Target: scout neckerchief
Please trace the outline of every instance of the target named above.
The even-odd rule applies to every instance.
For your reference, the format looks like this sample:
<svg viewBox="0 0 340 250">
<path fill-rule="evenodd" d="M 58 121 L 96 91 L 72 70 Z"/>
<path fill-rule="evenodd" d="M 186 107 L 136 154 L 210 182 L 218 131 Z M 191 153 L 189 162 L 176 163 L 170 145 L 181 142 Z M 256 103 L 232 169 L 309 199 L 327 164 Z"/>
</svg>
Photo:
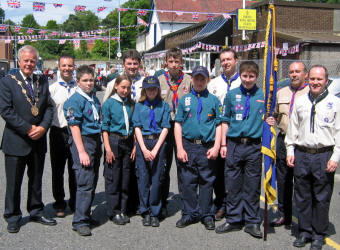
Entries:
<svg viewBox="0 0 340 250">
<path fill-rule="evenodd" d="M 86 100 L 90 102 L 92 107 L 94 118 L 95 121 L 99 121 L 99 115 L 97 110 L 95 106 L 95 102 L 93 98 L 93 92 L 90 97 L 89 94 L 85 93 L 80 87 L 77 87 L 76 90 L 76 92 L 83 96 Z"/>
<path fill-rule="evenodd" d="M 161 99 L 157 99 L 159 98 L 156 99 L 152 101 L 148 101 L 147 98 L 144 102 L 144 105 L 148 106 L 149 108 L 150 106 L 149 119 L 150 125 L 149 123 L 150 131 L 152 127 L 156 133 L 157 125 L 156 127 L 156 122 L 154 109 L 159 102 L 161 102 Z"/>
<path fill-rule="evenodd" d="M 258 89 L 256 85 L 254 85 L 252 89 L 249 90 L 247 89 L 241 84 L 240 87 L 240 91 L 241 89 L 242 94 L 246 95 L 246 101 L 243 114 L 242 116 L 242 120 L 244 120 L 248 118 L 249 117 L 250 107 L 250 96 L 255 94 L 255 93 L 257 90 Z"/>
<path fill-rule="evenodd" d="M 127 135 L 129 135 L 129 120 L 127 111 L 126 106 L 127 98 L 124 98 L 124 99 L 120 97 L 116 92 L 115 94 L 111 96 L 112 99 L 117 100 L 117 101 L 122 103 L 122 106 L 124 115 L 124 119 Z"/>
<path fill-rule="evenodd" d="M 75 81 L 73 80 L 72 79 L 69 83 L 65 82 L 61 77 L 59 80 L 58 78 L 58 83 L 62 86 L 66 88 L 68 92 L 68 99 L 70 96 L 71 89 L 75 86 Z"/>
<path fill-rule="evenodd" d="M 201 97 L 204 96 L 205 96 L 209 93 L 207 89 L 204 90 L 200 92 L 199 93 L 194 90 L 194 88 L 192 88 L 191 93 L 198 98 L 197 115 L 197 119 L 199 124 L 200 122 L 200 116 L 202 109 L 202 101 Z"/>
<path fill-rule="evenodd" d="M 183 80 L 184 76 L 184 74 L 182 71 L 179 78 L 176 83 L 172 84 L 171 83 L 170 81 L 168 72 L 164 72 L 164 75 L 167 83 L 170 89 L 173 93 L 172 104 L 173 108 L 173 112 L 175 112 L 176 108 L 178 105 L 178 88 Z"/>
<path fill-rule="evenodd" d="M 231 80 L 230 78 L 229 80 L 223 72 L 221 76 L 222 78 L 227 84 L 227 92 L 229 92 L 232 82 L 236 80 L 239 76 L 239 75 L 236 71 L 236 73 L 232 78 L 231 76 Z"/>
<path fill-rule="evenodd" d="M 299 91 L 303 89 L 307 86 L 308 86 L 308 83 L 305 83 L 305 84 L 301 86 L 297 89 L 293 89 L 292 86 L 289 86 L 290 90 L 291 88 L 292 94 L 290 105 L 289 111 L 289 115 L 290 117 L 293 109 L 293 106 L 295 98 L 295 94 Z"/>
<path fill-rule="evenodd" d="M 324 92 L 317 97 L 315 98 L 312 96 L 310 90 L 308 94 L 309 99 L 312 103 L 311 111 L 310 126 L 310 132 L 313 133 L 314 133 L 314 125 L 315 111 L 315 107 L 317 103 L 318 103 L 325 98 L 328 94 L 328 90 L 327 88 Z"/>
<path fill-rule="evenodd" d="M 16 81 L 19 86 L 21 87 L 23 95 L 24 95 L 31 106 L 31 112 L 33 116 L 38 116 L 39 112 L 39 107 L 38 109 L 37 104 L 39 100 L 39 83 L 38 81 L 36 82 L 37 86 L 37 90 L 35 96 L 31 83 L 32 85 L 32 79 L 29 77 L 26 78 L 27 84 L 26 84 L 30 96 L 28 96 L 27 91 L 24 86 L 22 81 L 18 80 L 15 75 L 10 75 L 12 79 Z"/>
<path fill-rule="evenodd" d="M 137 100 L 136 99 L 136 90 L 135 83 L 141 79 L 141 77 L 139 74 L 134 78 L 130 78 L 132 83 L 132 93 L 133 99 L 136 103 Z"/>
</svg>

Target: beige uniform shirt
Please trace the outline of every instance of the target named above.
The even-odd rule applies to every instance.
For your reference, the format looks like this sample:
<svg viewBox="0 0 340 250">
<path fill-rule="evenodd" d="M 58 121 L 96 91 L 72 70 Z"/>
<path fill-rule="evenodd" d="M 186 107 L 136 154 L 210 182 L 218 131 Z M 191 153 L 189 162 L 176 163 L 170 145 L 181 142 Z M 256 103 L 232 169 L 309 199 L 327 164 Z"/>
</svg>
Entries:
<svg viewBox="0 0 340 250">
<path fill-rule="evenodd" d="M 163 74 L 158 77 L 160 82 L 161 92 L 161 96 L 165 102 L 166 101 L 170 106 L 171 110 L 171 120 L 173 121 L 175 117 L 175 112 L 173 112 L 173 107 L 172 103 L 173 93 L 170 88 L 168 84 L 164 75 Z M 178 100 L 180 100 L 184 95 L 188 94 L 191 90 L 191 76 L 187 74 L 184 74 L 183 79 L 179 87 L 177 92 L 178 94 Z M 170 77 L 172 76 L 169 77 L 170 82 L 172 85 L 176 83 L 177 79 L 175 80 Z M 177 112 L 177 108 L 176 106 L 176 110 Z"/>
<path fill-rule="evenodd" d="M 315 108 L 314 127 L 314 134 L 310 130 L 311 109 L 312 105 L 307 93 L 298 99 L 294 104 L 293 110 L 285 139 L 285 142 L 288 156 L 294 156 L 294 150 L 296 145 L 315 149 L 330 146 L 334 146 L 333 153 L 330 159 L 339 163 L 340 157 L 340 99 L 330 93 L 322 100 L 316 104 Z"/>
<path fill-rule="evenodd" d="M 289 85 L 277 91 L 277 97 L 275 109 L 274 114 L 276 118 L 277 116 L 276 122 L 277 120 L 277 126 L 280 130 L 281 133 L 286 134 L 288 128 L 289 122 L 289 111 L 292 97 L 293 93 Z M 294 102 L 301 96 L 309 92 L 309 87 L 307 86 L 301 90 L 298 90 L 295 95 Z"/>
<path fill-rule="evenodd" d="M 52 126 L 58 127 L 60 128 L 67 127 L 68 124 L 66 119 L 64 115 L 63 108 L 64 103 L 75 93 L 75 88 L 76 90 L 77 85 L 76 83 L 72 85 L 64 86 L 59 83 L 60 81 L 64 81 L 60 78 L 58 78 L 58 80 L 49 86 L 50 95 L 52 100 L 53 106 L 53 115 Z"/>
</svg>

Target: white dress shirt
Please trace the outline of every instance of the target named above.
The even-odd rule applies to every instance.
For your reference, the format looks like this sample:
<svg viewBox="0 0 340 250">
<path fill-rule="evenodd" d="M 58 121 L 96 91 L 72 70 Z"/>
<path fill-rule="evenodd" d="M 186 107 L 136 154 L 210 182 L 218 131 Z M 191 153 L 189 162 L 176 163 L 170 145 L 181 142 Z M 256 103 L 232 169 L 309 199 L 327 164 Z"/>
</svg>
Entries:
<svg viewBox="0 0 340 250">
<path fill-rule="evenodd" d="M 67 84 L 67 86 L 63 86 L 60 82 L 65 82 L 60 78 L 58 78 L 57 81 L 50 85 L 49 88 L 50 93 L 53 104 L 54 109 L 53 115 L 52 126 L 58 127 L 61 128 L 66 127 L 68 124 L 66 119 L 65 118 L 63 110 L 63 106 L 66 100 L 68 100 L 74 93 L 77 86 L 76 82 L 72 85 Z"/>
<path fill-rule="evenodd" d="M 225 97 L 228 91 L 227 83 L 224 80 L 221 75 L 213 79 L 208 83 L 207 88 L 209 92 L 217 97 L 221 103 L 223 105 Z M 231 83 L 229 91 L 231 90 L 239 87 L 241 83 L 241 80 L 239 76 L 236 80 Z"/>
<path fill-rule="evenodd" d="M 104 96 L 102 102 L 103 103 L 109 98 L 111 94 L 114 87 L 115 81 L 117 79 L 114 79 L 108 83 L 106 88 Z M 142 84 L 144 77 L 141 77 L 139 80 L 133 83 L 135 87 L 136 95 L 136 103 L 140 99 L 142 87 Z M 133 100 L 132 90 L 132 86 L 131 88 L 131 96 Z"/>
<path fill-rule="evenodd" d="M 315 149 L 331 146 L 335 146 L 330 160 L 339 162 L 340 158 L 340 99 L 330 93 L 326 97 L 316 104 L 315 109 L 314 129 L 314 133 L 311 132 L 310 127 L 311 110 L 312 104 L 307 94 L 305 94 L 295 101 L 287 133 L 285 138 L 285 142 L 287 149 L 287 156 L 294 156 L 294 150 L 296 145 Z"/>
</svg>

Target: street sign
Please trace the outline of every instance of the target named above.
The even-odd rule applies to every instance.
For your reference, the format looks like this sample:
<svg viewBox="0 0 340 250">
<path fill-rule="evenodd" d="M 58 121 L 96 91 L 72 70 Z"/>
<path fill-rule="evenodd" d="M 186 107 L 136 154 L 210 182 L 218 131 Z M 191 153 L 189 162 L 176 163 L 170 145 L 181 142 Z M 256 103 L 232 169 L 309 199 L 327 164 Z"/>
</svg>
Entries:
<svg viewBox="0 0 340 250">
<path fill-rule="evenodd" d="M 256 10 L 254 9 L 238 9 L 238 16 L 237 29 L 240 30 L 256 30 Z"/>
</svg>

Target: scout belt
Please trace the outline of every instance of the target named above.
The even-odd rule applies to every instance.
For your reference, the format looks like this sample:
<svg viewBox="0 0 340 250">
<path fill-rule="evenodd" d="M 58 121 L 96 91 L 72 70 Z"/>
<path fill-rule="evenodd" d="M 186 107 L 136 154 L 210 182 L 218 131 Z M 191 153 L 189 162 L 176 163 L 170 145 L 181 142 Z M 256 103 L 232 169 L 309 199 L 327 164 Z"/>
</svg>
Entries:
<svg viewBox="0 0 340 250">
<path fill-rule="evenodd" d="M 126 140 L 129 139 L 130 136 L 128 135 L 122 135 L 118 133 L 110 132 L 110 136 L 112 136 L 122 140 Z"/>
<path fill-rule="evenodd" d="M 257 138 L 243 137 L 234 137 L 236 138 L 230 137 L 232 138 L 227 138 L 237 143 L 245 144 L 249 144 L 254 143 L 254 144 L 261 143 L 261 138 Z"/>
<path fill-rule="evenodd" d="M 158 139 L 159 135 L 157 134 L 153 134 L 151 135 L 143 135 L 143 138 L 146 139 L 153 140 L 154 139 Z"/>
<path fill-rule="evenodd" d="M 334 147 L 333 146 L 329 146 L 320 148 L 310 148 L 302 146 L 300 146 L 296 145 L 296 149 L 297 149 L 302 152 L 313 154 L 321 153 L 329 151 L 332 151 Z"/>
</svg>

